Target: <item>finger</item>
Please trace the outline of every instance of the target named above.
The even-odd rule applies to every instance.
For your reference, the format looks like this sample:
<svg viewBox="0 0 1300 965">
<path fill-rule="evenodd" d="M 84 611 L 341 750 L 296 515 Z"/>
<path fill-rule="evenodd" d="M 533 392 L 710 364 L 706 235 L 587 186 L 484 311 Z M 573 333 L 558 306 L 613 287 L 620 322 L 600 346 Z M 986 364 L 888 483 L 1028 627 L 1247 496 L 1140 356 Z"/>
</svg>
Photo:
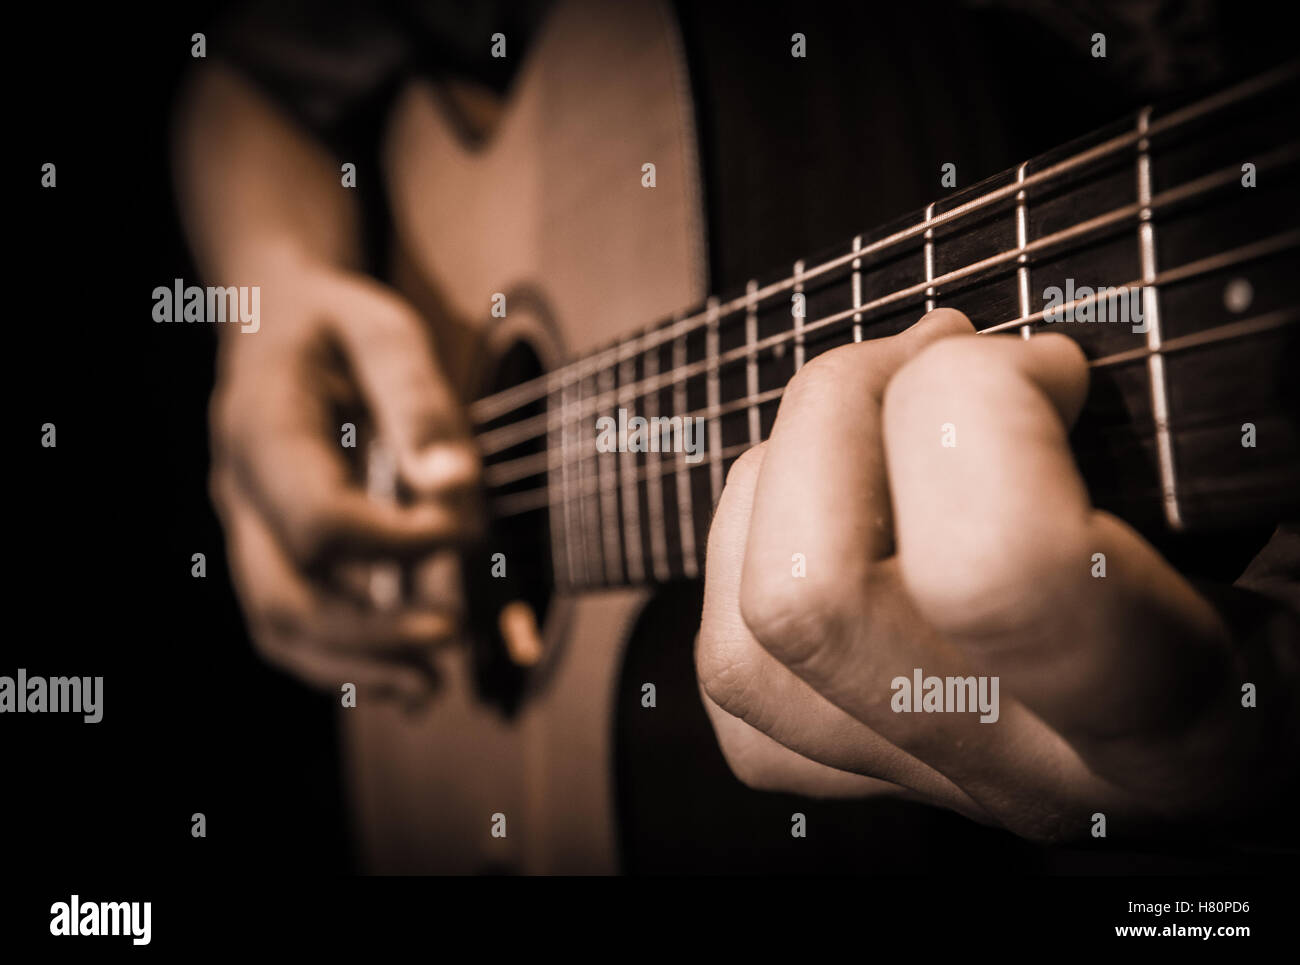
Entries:
<svg viewBox="0 0 1300 965">
<path fill-rule="evenodd" d="M 721 749 L 731 770 L 740 781 L 755 790 L 788 792 L 823 798 L 861 798 L 871 796 L 899 794 L 903 789 L 897 784 L 833 768 L 804 757 L 719 707 L 701 688 L 701 698 Z"/>
<path fill-rule="evenodd" d="M 740 615 L 741 574 L 756 485 L 767 444 L 746 452 L 731 468 L 709 533 L 703 614 L 696 649 L 697 672 L 719 743 L 738 776 L 753 787 L 792 789 L 823 796 L 839 796 L 854 790 L 863 795 L 881 792 L 882 780 L 913 788 L 933 802 L 972 814 L 981 810 L 946 778 L 905 753 L 825 699 L 771 655 L 751 635 Z"/>
<path fill-rule="evenodd" d="M 330 411 L 321 393 L 314 361 L 298 357 L 262 371 L 244 371 L 239 391 L 224 385 L 214 397 L 213 425 L 221 442 L 219 452 L 228 452 L 243 484 L 290 553 L 299 563 L 314 564 L 343 555 L 412 557 L 464 536 L 465 527 L 454 507 L 434 500 L 408 505 L 369 498 L 355 483 L 344 459 L 337 426 L 330 426 Z"/>
<path fill-rule="evenodd" d="M 220 491 L 219 506 L 225 524 L 233 576 L 253 639 L 264 658 L 319 690 L 336 691 L 345 683 L 355 683 L 359 689 L 381 696 L 394 696 L 412 705 L 430 696 L 434 682 L 428 671 L 415 663 L 326 652 L 305 644 L 285 614 L 297 606 L 310 606 L 310 597 L 301 583 L 271 562 L 278 551 L 266 530 L 251 524 L 251 508 L 229 485 L 218 482 L 213 487 Z"/>
<path fill-rule="evenodd" d="M 404 572 L 397 563 L 375 563 L 363 560 L 345 559 L 312 575 L 318 581 L 328 581 L 322 590 L 350 600 L 356 605 L 389 608 L 404 596 Z M 376 590 L 376 582 L 381 580 L 385 585 Z"/>
<path fill-rule="evenodd" d="M 898 580 L 896 560 L 879 558 L 890 547 L 887 485 L 879 419 L 885 383 L 896 368 L 926 344 L 939 344 L 970 326 L 959 313 L 933 313 L 892 345 L 884 362 L 871 358 L 872 342 L 823 356 L 827 363 L 807 365 L 787 391 L 770 439 L 754 498 L 739 601 L 746 625 L 763 647 L 823 697 L 903 751 L 939 772 L 1001 821 L 1032 837 L 1053 837 L 1078 823 L 1086 808 L 1115 799 L 1113 789 L 1095 777 L 1070 746 L 1014 698 L 1000 693 L 986 712 L 923 713 L 896 701 L 919 669 L 925 677 L 973 679 L 976 671 L 969 658 L 929 627 Z M 791 568 L 795 553 L 803 556 L 803 576 Z"/>
<path fill-rule="evenodd" d="M 418 664 L 351 656 L 321 651 L 298 645 L 273 633 L 263 651 L 269 661 L 300 679 L 315 689 L 337 694 L 345 684 L 354 684 L 359 694 L 381 699 L 394 698 L 413 708 L 428 700 L 435 691 L 436 679 Z"/>
<path fill-rule="evenodd" d="M 927 620 L 971 654 L 988 656 L 1007 684 L 1043 718 L 1067 734 L 1118 735 L 1165 725 L 1225 669 L 1226 650 L 1214 611 L 1134 531 L 1110 515 L 1093 510 L 1068 445 L 1068 430 L 1086 395 L 1087 371 L 1080 349 L 1064 335 L 1044 335 L 1030 339 L 969 337 L 948 340 L 918 355 L 890 382 L 884 409 L 890 483 L 894 498 L 902 579 Z"/>
<path fill-rule="evenodd" d="M 309 612 L 297 615 L 295 622 L 301 636 L 315 642 L 320 648 L 344 652 L 380 654 L 408 651 L 426 651 L 453 642 L 456 638 L 458 623 L 454 614 L 435 609 L 406 607 L 371 611 L 360 608 L 348 600 L 318 598 L 316 607 Z"/>
<path fill-rule="evenodd" d="M 382 436 L 396 453 L 402 478 L 417 494 L 434 495 L 476 487 L 481 469 L 476 449 L 469 442 L 468 429 L 460 415 L 460 405 L 440 368 L 432 342 L 418 313 L 398 297 L 363 278 L 357 282 L 363 294 L 355 303 L 341 305 L 331 325 L 356 373 Z"/>
<path fill-rule="evenodd" d="M 457 627 L 454 616 L 437 610 L 406 608 L 371 612 L 348 601 L 321 595 L 298 573 L 268 527 L 228 473 L 220 472 L 213 482 L 226 529 L 236 587 L 250 624 L 271 629 L 277 640 L 289 640 L 309 649 L 375 657 L 420 654 L 454 639 Z"/>
<path fill-rule="evenodd" d="M 746 624 L 761 645 L 832 702 L 848 710 L 842 700 L 876 669 L 865 663 L 857 669 L 867 677 L 841 676 L 845 660 L 866 660 L 878 651 L 858 649 L 852 630 L 865 604 L 886 608 L 899 602 L 891 585 L 893 570 L 880 562 L 893 550 L 892 515 L 878 419 L 883 392 L 894 370 L 933 341 L 973 330 L 965 316 L 950 310 L 937 310 L 897 337 L 842 347 L 812 360 L 790 383 L 782 399 L 755 494 L 744 561 L 739 605 Z"/>
</svg>

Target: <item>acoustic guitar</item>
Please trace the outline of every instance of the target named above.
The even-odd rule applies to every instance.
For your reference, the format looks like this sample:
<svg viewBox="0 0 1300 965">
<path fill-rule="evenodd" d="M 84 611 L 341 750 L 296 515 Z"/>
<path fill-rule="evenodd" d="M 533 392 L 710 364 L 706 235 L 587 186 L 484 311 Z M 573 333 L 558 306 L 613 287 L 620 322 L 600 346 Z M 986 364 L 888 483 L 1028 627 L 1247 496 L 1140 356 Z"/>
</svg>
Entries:
<svg viewBox="0 0 1300 965">
<path fill-rule="evenodd" d="M 535 42 L 490 139 L 475 143 L 435 87 L 416 83 L 401 96 L 383 155 L 397 241 L 392 276 L 434 326 L 443 360 L 466 399 L 483 455 L 492 533 L 463 563 L 474 644 L 441 654 L 444 687 L 425 711 L 366 705 L 343 713 L 344 749 L 364 859 L 371 870 L 394 872 L 608 872 L 618 870 L 613 724 L 629 629 L 656 586 L 700 579 L 709 521 L 731 462 L 768 435 L 786 382 L 812 357 L 837 345 L 898 333 L 936 304 L 962 309 L 986 336 L 1031 338 L 1049 325 L 1079 340 L 1091 363 L 1091 394 L 1072 441 L 1094 501 L 1146 530 L 1200 532 L 1289 518 L 1300 506 L 1300 408 L 1295 373 L 1300 312 L 1294 293 L 1300 232 L 1294 107 L 1300 70 L 1289 64 L 1197 101 L 1145 110 L 901 219 L 753 280 L 744 290 L 706 297 L 703 218 L 688 75 L 671 11 L 652 1 L 561 4 Z M 679 451 L 603 451 L 596 422 L 621 410 L 649 419 L 705 419 L 701 458 Z M 537 650 L 524 658 L 501 642 L 512 624 Z M 1142 321 L 1086 321 L 1127 303 Z"/>
</svg>

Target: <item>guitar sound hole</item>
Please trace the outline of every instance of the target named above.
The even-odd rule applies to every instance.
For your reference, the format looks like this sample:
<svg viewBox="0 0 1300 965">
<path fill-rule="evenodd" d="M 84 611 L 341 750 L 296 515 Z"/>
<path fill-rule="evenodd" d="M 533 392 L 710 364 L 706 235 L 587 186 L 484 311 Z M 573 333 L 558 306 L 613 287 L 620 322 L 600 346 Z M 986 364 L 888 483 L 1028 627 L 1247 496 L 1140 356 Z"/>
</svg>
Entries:
<svg viewBox="0 0 1300 965">
<path fill-rule="evenodd" d="M 551 615 L 554 581 L 550 551 L 549 513 L 546 504 L 521 512 L 497 513 L 492 507 L 509 504 L 507 497 L 533 492 L 546 486 L 545 471 L 497 485 L 492 484 L 492 467 L 546 454 L 546 433 L 537 433 L 510 447 L 483 455 L 490 521 L 484 541 L 466 554 L 465 585 L 471 628 L 476 683 L 481 697 L 510 715 L 515 712 L 528 689 L 540 686 L 554 660 L 556 647 L 545 643 L 563 635 L 543 632 Z M 516 341 L 502 354 L 485 391 L 489 395 L 545 374 L 539 356 L 528 342 Z M 502 634 L 502 623 L 518 625 L 519 618 L 527 622 L 528 609 L 535 619 L 541 651 L 522 655 L 517 641 L 510 648 Z M 479 433 L 546 414 L 545 396 L 508 413 L 500 419 L 478 427 Z"/>
</svg>

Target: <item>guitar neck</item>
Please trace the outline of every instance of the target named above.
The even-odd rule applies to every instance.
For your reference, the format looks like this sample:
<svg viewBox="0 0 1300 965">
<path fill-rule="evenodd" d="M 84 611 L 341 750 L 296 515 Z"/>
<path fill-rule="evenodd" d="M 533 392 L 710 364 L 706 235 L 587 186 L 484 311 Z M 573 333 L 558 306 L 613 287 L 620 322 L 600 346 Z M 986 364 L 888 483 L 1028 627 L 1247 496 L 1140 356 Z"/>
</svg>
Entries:
<svg viewBox="0 0 1300 965">
<path fill-rule="evenodd" d="M 1090 362 L 1092 389 L 1071 441 L 1094 502 L 1145 528 L 1202 529 L 1286 517 L 1300 509 L 1300 406 L 1291 364 L 1299 354 L 1300 301 L 1292 293 L 1300 241 L 1300 151 L 1294 113 L 1300 70 L 1293 63 L 1200 101 L 1159 110 L 1150 109 L 930 205 L 923 210 L 728 295 L 472 406 L 496 515 L 538 514 L 549 527 L 555 583 L 564 588 L 629 585 L 698 577 L 711 515 L 732 461 L 769 435 L 784 386 L 808 359 L 839 345 L 896 334 L 937 304 L 964 311 L 982 334 L 1029 338 L 1048 327 L 1077 339 Z"/>
</svg>

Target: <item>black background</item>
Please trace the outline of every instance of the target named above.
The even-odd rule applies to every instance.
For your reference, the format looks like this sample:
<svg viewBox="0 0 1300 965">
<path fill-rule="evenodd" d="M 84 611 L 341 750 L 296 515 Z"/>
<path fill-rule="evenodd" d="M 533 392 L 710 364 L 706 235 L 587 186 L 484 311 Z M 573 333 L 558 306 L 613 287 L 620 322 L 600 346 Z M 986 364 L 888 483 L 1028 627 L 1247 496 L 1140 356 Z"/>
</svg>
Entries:
<svg viewBox="0 0 1300 965">
<path fill-rule="evenodd" d="M 5 674 L 104 676 L 104 720 L 88 726 L 76 715 L 6 715 L 2 733 L 6 863 L 18 868 L 99 871 L 117 867 L 218 875 L 253 865 L 308 873 L 352 868 L 335 768 L 331 698 L 310 691 L 261 662 L 251 649 L 226 572 L 222 534 L 207 498 L 206 404 L 212 381 L 214 334 L 207 326 L 157 326 L 150 317 L 153 287 L 196 277 L 176 220 L 168 161 L 171 103 L 190 58 L 190 36 L 209 20 L 201 5 L 190 9 L 94 14 L 64 21 L 52 8 L 23 7 L 8 37 L 16 69 L 9 83 L 8 182 L 20 208 L 8 256 L 10 284 L 9 405 L 19 456 L 11 476 L 12 622 L 3 645 Z M 58 188 L 39 188 L 40 165 L 57 163 Z M 210 838 L 191 839 L 190 816 L 206 813 Z M 39 447 L 40 425 L 57 424 L 58 448 Z M 191 578 L 191 555 L 206 553 L 208 578 Z"/>
</svg>

